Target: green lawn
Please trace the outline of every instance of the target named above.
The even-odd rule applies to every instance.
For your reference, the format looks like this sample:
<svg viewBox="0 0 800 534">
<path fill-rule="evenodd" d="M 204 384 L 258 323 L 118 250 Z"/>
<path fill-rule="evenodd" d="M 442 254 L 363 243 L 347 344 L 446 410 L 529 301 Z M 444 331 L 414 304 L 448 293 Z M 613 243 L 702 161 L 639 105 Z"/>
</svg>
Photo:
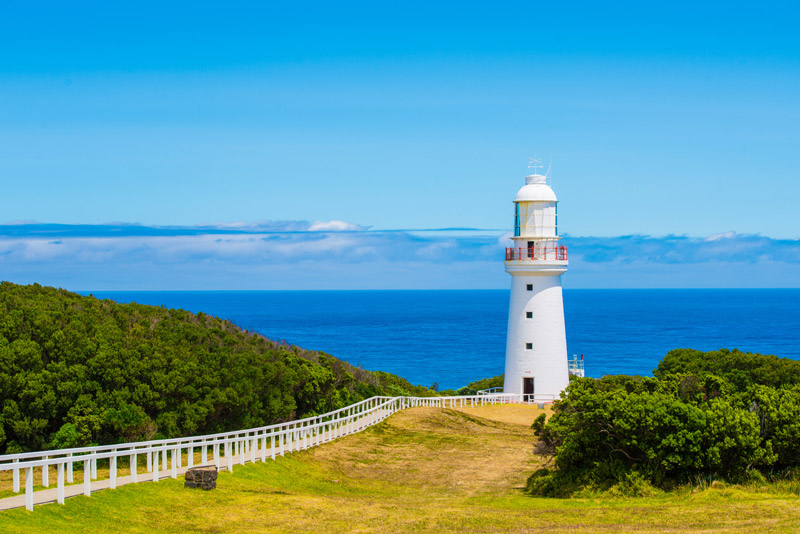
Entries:
<svg viewBox="0 0 800 534">
<path fill-rule="evenodd" d="M 30 512 L 21 509 L 0 513 L 0 532 L 316 532 L 570 532 L 625 531 L 648 532 L 800 532 L 800 502 L 797 496 L 773 486 L 765 488 L 718 488 L 695 491 L 688 490 L 645 499 L 549 499 L 526 496 L 521 490 L 526 478 L 541 462 L 532 452 L 533 435 L 528 427 L 539 411 L 529 406 L 497 406 L 466 409 L 462 411 L 421 408 L 399 412 L 383 423 L 354 436 L 263 464 L 236 466 L 234 474 L 221 473 L 216 491 L 184 490 L 181 479 L 130 485 L 68 500 L 65 506 L 43 505 Z"/>
</svg>

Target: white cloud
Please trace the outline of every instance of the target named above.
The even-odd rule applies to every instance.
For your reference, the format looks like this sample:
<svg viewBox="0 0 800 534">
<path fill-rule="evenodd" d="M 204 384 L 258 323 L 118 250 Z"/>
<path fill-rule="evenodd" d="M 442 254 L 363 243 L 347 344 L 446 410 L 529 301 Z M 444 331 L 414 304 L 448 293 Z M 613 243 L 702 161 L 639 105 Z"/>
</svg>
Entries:
<svg viewBox="0 0 800 534">
<path fill-rule="evenodd" d="M 310 225 L 309 231 L 358 231 L 363 230 L 366 228 L 341 220 L 332 220 L 328 221 L 317 221 Z"/>
<path fill-rule="evenodd" d="M 716 241 L 722 239 L 731 239 L 736 237 L 736 232 L 732 231 L 723 233 L 713 234 L 705 238 L 705 241 Z"/>
<path fill-rule="evenodd" d="M 312 223 L 301 221 L 263 221 L 256 223 L 232 223 L 190 227 L 149 227 L 121 224 L 104 226 L 34 225 L 0 226 L 0 279 L 58 284 L 67 279 L 80 288 L 109 288 L 160 287 L 161 282 L 170 280 L 169 286 L 187 289 L 210 287 L 199 283 L 204 273 L 212 289 L 294 287 L 301 274 L 314 281 L 314 287 L 438 287 L 507 287 L 502 265 L 504 246 L 508 246 L 508 233 L 478 230 L 474 232 L 374 231 L 344 221 L 334 220 Z M 733 285 L 800 286 L 800 240 L 775 240 L 767 237 L 730 232 L 702 238 L 671 236 L 566 237 L 564 241 L 569 248 L 570 270 L 567 278 L 572 287 L 603 287 L 613 282 L 618 287 L 657 287 L 660 279 L 665 286 L 714 285 L 715 280 Z M 182 278 L 175 273 L 193 272 L 193 278 Z"/>
</svg>

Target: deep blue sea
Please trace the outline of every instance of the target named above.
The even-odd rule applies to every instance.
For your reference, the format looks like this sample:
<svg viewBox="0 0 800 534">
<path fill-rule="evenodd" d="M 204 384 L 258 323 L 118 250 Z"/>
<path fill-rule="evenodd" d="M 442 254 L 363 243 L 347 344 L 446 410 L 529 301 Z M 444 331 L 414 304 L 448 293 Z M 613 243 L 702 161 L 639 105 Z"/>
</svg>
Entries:
<svg viewBox="0 0 800 534">
<path fill-rule="evenodd" d="M 198 311 L 228 319 L 244 328 L 262 333 L 270 338 L 326 352 L 364 368 L 395 373 L 416 384 L 431 385 L 436 381 L 441 388 L 456 388 L 481 378 L 503 373 L 507 314 L 509 292 L 505 290 L 459 290 L 455 291 L 272 291 L 230 292 L 94 292 L 95 297 Z M 587 375 L 595 377 L 616 373 L 649 375 L 668 350 L 681 347 L 712 350 L 724 347 L 800 359 L 800 289 L 587 290 L 566 289 L 564 297 L 568 350 L 570 354 L 584 354 Z"/>
</svg>

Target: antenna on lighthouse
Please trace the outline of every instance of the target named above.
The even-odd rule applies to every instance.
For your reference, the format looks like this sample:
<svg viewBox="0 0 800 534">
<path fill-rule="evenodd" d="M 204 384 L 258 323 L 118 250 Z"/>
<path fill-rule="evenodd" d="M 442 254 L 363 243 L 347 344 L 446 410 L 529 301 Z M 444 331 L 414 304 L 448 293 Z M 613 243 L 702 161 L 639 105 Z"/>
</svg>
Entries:
<svg viewBox="0 0 800 534">
<path fill-rule="evenodd" d="M 553 167 L 553 156 L 554 155 L 550 154 L 550 161 L 547 165 L 547 170 L 548 171 L 543 174 L 549 178 L 551 178 L 550 179 L 552 183 L 552 178 L 550 175 L 550 171 Z"/>
</svg>

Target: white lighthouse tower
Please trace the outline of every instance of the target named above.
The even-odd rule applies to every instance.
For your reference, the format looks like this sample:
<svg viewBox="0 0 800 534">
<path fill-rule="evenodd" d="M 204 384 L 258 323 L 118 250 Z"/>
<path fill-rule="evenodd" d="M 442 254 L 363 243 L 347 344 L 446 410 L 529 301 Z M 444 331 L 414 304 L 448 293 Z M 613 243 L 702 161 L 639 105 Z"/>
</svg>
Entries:
<svg viewBox="0 0 800 534">
<path fill-rule="evenodd" d="M 526 183 L 518 192 L 514 201 L 515 210 L 513 248 L 506 249 L 505 269 L 512 277 L 506 351 L 504 393 L 520 394 L 524 401 L 553 401 L 568 386 L 569 378 L 562 293 L 561 275 L 567 271 L 567 250 L 560 243 L 557 230 L 557 198 L 544 175 L 534 174 L 525 177 Z"/>
</svg>

